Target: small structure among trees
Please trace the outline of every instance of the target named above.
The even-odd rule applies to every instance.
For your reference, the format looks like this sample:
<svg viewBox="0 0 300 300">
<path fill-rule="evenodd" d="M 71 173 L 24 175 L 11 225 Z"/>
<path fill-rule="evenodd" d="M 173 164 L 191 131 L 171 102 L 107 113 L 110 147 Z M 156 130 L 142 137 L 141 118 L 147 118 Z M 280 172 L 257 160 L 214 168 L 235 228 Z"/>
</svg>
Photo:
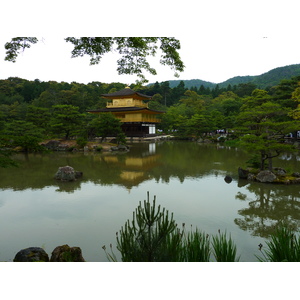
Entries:
<svg viewBox="0 0 300 300">
<path fill-rule="evenodd" d="M 142 137 L 150 135 L 155 134 L 156 130 L 156 124 L 161 122 L 157 115 L 163 114 L 165 112 L 149 109 L 148 104 L 143 102 L 146 100 L 151 100 L 151 96 L 148 96 L 133 90 L 127 87 L 125 89 L 115 92 L 108 94 L 102 94 L 102 97 L 112 100 L 107 103 L 106 108 L 102 109 L 94 110 L 89 110 L 88 112 L 93 114 L 108 113 L 112 113 L 122 123 L 121 127 L 126 136 L 131 137 Z"/>
</svg>

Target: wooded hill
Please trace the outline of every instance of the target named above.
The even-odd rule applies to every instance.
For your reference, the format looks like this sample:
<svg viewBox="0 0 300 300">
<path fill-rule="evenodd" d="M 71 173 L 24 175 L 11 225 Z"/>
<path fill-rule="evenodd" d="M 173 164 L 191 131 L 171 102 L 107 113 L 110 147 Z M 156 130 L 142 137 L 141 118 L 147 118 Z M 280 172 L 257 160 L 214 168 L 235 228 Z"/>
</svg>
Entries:
<svg viewBox="0 0 300 300">
<path fill-rule="evenodd" d="M 227 88 L 228 85 L 234 86 L 243 83 L 251 83 L 256 84 L 257 88 L 266 89 L 273 86 L 279 84 L 281 80 L 285 79 L 289 79 L 293 77 L 300 76 L 300 64 L 295 64 L 293 65 L 285 66 L 276 68 L 269 71 L 260 75 L 254 76 L 237 76 L 220 83 L 214 83 L 197 79 L 187 80 L 170 80 L 169 83 L 171 88 L 176 87 L 182 81 L 184 82 L 186 88 L 194 87 L 199 88 L 202 84 L 206 88 L 214 89 L 217 85 L 221 88 Z"/>
</svg>

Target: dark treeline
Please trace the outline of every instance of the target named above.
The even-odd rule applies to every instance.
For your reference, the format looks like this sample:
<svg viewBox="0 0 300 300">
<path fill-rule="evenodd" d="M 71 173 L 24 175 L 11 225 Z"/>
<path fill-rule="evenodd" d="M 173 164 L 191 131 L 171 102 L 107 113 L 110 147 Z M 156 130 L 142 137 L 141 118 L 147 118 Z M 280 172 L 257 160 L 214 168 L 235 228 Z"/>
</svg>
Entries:
<svg viewBox="0 0 300 300">
<path fill-rule="evenodd" d="M 105 106 L 106 100 L 101 99 L 101 94 L 113 92 L 124 88 L 127 85 L 120 83 L 110 83 L 92 82 L 87 84 L 83 84 L 75 82 L 72 83 L 51 81 L 45 82 L 38 80 L 31 81 L 15 77 L 11 77 L 5 80 L 0 80 L 0 105 L 25 104 L 29 104 L 41 107 L 50 108 L 52 105 L 63 104 L 78 106 L 82 112 L 88 109 L 93 109 Z M 156 99 L 160 99 L 160 102 L 168 107 L 177 103 L 187 90 L 182 80 L 176 87 L 171 88 L 168 81 L 138 88 L 135 84 L 130 86 L 131 88 L 152 96 L 156 95 Z M 202 84 L 199 88 L 191 86 L 190 90 L 200 95 L 205 95 L 214 98 L 225 92 L 232 91 L 240 97 L 249 96 L 256 87 L 253 83 L 243 83 L 235 86 L 228 85 L 227 88 L 220 88 L 217 84 L 215 88 L 204 87 Z"/>
<path fill-rule="evenodd" d="M 94 120 L 96 116 L 86 113 L 87 110 L 105 108 L 107 101 L 100 95 L 114 92 L 123 89 L 127 85 L 120 83 L 109 83 L 93 82 L 86 84 L 49 81 L 44 83 L 38 79 L 31 81 L 15 77 L 11 77 L 5 80 L 0 80 L 0 136 L 2 136 L 2 145 L 7 144 L 4 139 L 10 140 L 13 135 L 16 142 L 16 135 L 20 135 L 19 142 L 23 148 L 35 137 L 39 140 L 47 138 L 69 138 L 73 136 L 81 136 L 86 139 L 101 135 L 119 133 L 118 125 L 107 117 L 102 123 Z M 130 88 L 153 97 L 149 102 L 149 108 L 166 112 L 161 116 L 160 131 L 175 133 L 180 136 L 205 137 L 208 133 L 221 129 L 232 129 L 237 126 L 253 111 L 263 110 L 269 120 L 272 115 L 272 122 L 295 121 L 299 119 L 298 106 L 300 98 L 300 76 L 287 80 L 283 80 L 277 85 L 265 90 L 258 89 L 253 83 L 241 83 L 233 86 L 229 85 L 225 88 L 221 88 L 217 85 L 213 88 L 203 86 L 186 88 L 184 82 L 180 81 L 178 85 L 171 88 L 168 81 L 145 86 L 137 86 L 132 84 Z M 21 136 L 27 135 L 31 140 L 20 143 Z M 277 110 L 286 112 L 284 116 L 276 114 Z M 271 108 L 270 103 L 277 104 Z M 270 114 L 269 109 L 275 110 Z"/>
<path fill-rule="evenodd" d="M 112 92 L 116 90 L 122 89 L 126 86 L 121 83 L 115 83 L 107 84 L 99 82 L 94 82 L 87 84 L 83 84 L 74 82 L 70 83 L 64 82 L 57 82 L 53 81 L 43 82 L 37 79 L 33 81 L 30 81 L 15 77 L 11 77 L 5 80 L 0 80 L 0 100 L 1 110 L 3 113 L 3 105 L 11 106 L 12 105 L 33 105 L 37 107 L 50 108 L 54 105 L 71 105 L 79 107 L 79 111 L 84 112 L 86 110 L 105 106 L 105 101 L 101 98 L 101 94 Z"/>
</svg>

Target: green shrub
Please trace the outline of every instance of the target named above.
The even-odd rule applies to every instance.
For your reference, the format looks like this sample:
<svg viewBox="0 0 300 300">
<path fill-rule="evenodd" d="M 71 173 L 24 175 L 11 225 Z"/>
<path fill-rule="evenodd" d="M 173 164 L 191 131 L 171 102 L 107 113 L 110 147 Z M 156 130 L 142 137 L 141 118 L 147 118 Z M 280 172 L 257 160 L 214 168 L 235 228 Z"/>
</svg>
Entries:
<svg viewBox="0 0 300 300">
<path fill-rule="evenodd" d="M 171 261 L 175 261 L 179 257 L 177 250 L 181 240 L 181 233 L 177 230 L 177 226 L 173 218 L 173 213 L 169 217 L 169 212 L 163 208 L 162 211 L 160 205 L 156 208 L 155 196 L 151 206 L 149 199 L 149 192 L 148 195 L 148 200 L 144 200 L 144 204 L 142 207 L 141 201 L 133 214 L 133 219 L 130 223 L 129 219 L 121 229 L 120 235 L 117 235 L 117 248 L 121 253 L 122 261 L 127 262 L 148 262 Z"/>
<path fill-rule="evenodd" d="M 185 232 L 184 223 L 181 231 L 173 219 L 173 212 L 170 216 L 168 210 L 162 209 L 159 204 L 156 208 L 156 201 L 155 196 L 152 204 L 149 202 L 149 192 L 147 198 L 143 204 L 140 201 L 139 205 L 133 213 L 133 218 L 131 222 L 128 220 L 117 235 L 117 248 L 121 254 L 121 258 L 123 262 L 209 262 L 211 254 L 211 245 L 209 236 L 197 229 L 195 231 Z M 220 234 L 212 239 L 213 252 L 217 261 L 237 261 L 240 259 L 236 257 L 236 247 L 231 237 L 227 238 L 226 234 Z M 103 248 L 109 261 L 117 261 L 116 256 L 112 249 L 112 245 L 110 245 L 111 253 L 107 253 L 105 245 Z"/>
<path fill-rule="evenodd" d="M 77 138 L 76 143 L 77 144 L 79 148 L 84 148 L 87 144 L 88 143 L 86 139 L 82 137 L 78 137 L 80 138 Z"/>
<path fill-rule="evenodd" d="M 227 238 L 226 233 L 220 233 L 220 230 L 218 235 L 212 237 L 212 241 L 213 253 L 217 262 L 235 262 L 239 261 L 239 257 L 237 257 L 237 249 L 235 244 L 231 238 L 232 237 Z"/>
<path fill-rule="evenodd" d="M 300 242 L 299 235 L 297 238 L 293 230 L 287 227 L 288 226 L 280 225 L 276 230 L 275 234 L 272 234 L 270 240 L 266 242 L 268 248 L 266 250 L 262 250 L 262 245 L 260 244 L 259 246 L 262 253 L 263 257 L 258 257 L 259 261 L 280 262 L 300 262 Z"/>
<path fill-rule="evenodd" d="M 211 254 L 210 245 L 210 239 L 208 234 L 207 236 L 204 232 L 200 232 L 197 228 L 195 232 L 189 231 L 191 232 L 188 232 L 183 241 L 182 250 L 182 257 L 181 261 L 192 262 L 208 262 L 210 258 L 210 252 Z"/>
</svg>

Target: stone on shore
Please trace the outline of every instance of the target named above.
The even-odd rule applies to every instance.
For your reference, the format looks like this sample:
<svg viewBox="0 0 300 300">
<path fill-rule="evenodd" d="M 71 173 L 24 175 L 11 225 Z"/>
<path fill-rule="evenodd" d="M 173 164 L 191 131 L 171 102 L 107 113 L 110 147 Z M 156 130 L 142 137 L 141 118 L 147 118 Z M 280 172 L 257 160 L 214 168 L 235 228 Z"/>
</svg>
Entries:
<svg viewBox="0 0 300 300">
<path fill-rule="evenodd" d="M 238 174 L 239 178 L 243 179 L 247 179 L 248 178 L 249 170 L 242 169 L 240 166 L 238 169 Z"/>
<path fill-rule="evenodd" d="M 66 245 L 59 246 L 54 249 L 51 256 L 50 262 L 85 262 L 84 258 L 82 256 L 82 252 L 80 248 L 81 247 L 71 247 L 66 244 Z"/>
<path fill-rule="evenodd" d="M 261 171 L 257 174 L 256 179 L 258 181 L 264 183 L 269 183 L 273 182 L 278 179 L 277 178 L 276 175 L 272 172 L 268 170 L 263 170 L 265 171 Z"/>
<path fill-rule="evenodd" d="M 109 149 L 112 151 L 125 151 L 125 152 L 129 150 L 128 146 L 124 145 L 119 145 L 117 146 L 113 146 Z"/>
<path fill-rule="evenodd" d="M 42 248 L 38 247 L 28 247 L 30 248 L 23 249 L 18 252 L 15 257 L 13 261 L 16 262 L 49 262 L 49 258 L 47 253 Z"/>
</svg>

